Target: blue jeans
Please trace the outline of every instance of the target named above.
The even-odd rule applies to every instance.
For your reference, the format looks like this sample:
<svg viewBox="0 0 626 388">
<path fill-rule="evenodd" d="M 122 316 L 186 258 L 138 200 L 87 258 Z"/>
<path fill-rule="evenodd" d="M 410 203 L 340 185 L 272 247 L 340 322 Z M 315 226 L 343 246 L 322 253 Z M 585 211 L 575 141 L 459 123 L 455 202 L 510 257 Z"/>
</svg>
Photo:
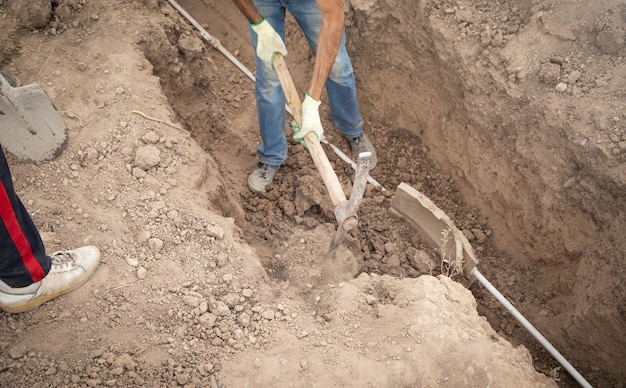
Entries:
<svg viewBox="0 0 626 388">
<path fill-rule="evenodd" d="M 277 76 L 274 70 L 266 66 L 257 56 L 256 61 L 256 83 L 255 87 L 259 126 L 262 141 L 257 150 L 257 155 L 261 164 L 280 165 L 284 163 L 287 157 L 287 141 L 285 131 L 286 112 L 285 107 L 285 98 Z M 352 65 L 345 47 L 345 33 L 344 31 L 338 53 L 325 86 L 328 96 L 332 121 L 339 131 L 347 137 L 354 138 L 360 136 L 363 130 L 363 119 L 360 113 L 356 96 L 356 88 Z M 285 39 L 285 13 L 286 9 L 293 16 L 302 30 L 314 54 L 316 53 L 318 37 L 321 29 L 322 16 L 315 0 L 254 0 L 255 4 L 263 16 L 283 39 Z M 250 28 L 252 45 L 256 50 L 257 34 Z"/>
</svg>

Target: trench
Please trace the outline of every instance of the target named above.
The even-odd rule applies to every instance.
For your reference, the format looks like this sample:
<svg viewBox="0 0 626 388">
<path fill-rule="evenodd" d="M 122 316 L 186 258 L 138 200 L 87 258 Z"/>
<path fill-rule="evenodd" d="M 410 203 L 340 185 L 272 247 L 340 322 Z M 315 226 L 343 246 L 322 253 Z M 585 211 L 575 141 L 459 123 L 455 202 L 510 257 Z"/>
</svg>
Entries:
<svg viewBox="0 0 626 388">
<path fill-rule="evenodd" d="M 388 213 L 393 191 L 403 181 L 432 199 L 470 239 L 480 261 L 479 268 L 594 386 L 612 386 L 623 379 L 625 337 L 623 269 L 613 256 L 626 252 L 620 233 L 626 226 L 609 215 L 625 207 L 623 191 L 589 162 L 552 127 L 537 107 L 509 98 L 492 79 L 469 72 L 449 41 L 428 23 L 422 3 L 405 1 L 401 11 L 389 9 L 378 15 L 352 9 L 347 16 L 348 49 L 352 57 L 368 133 L 378 152 L 379 165 L 371 175 L 387 189 L 385 193 L 368 186 L 360 208 L 359 230 L 349 235 L 346 244 L 361 259 L 359 271 L 407 277 L 442 273 L 436 252 L 428 248 L 411 227 Z M 249 192 L 245 183 L 256 162 L 254 150 L 258 141 L 252 83 L 218 52 L 203 45 L 197 32 L 171 9 L 169 21 L 141 43 L 177 115 L 220 168 L 223 184 L 209 193 L 212 207 L 235 219 L 249 245 L 255 247 L 269 274 L 279 281 L 286 275 L 281 263 L 273 258 L 293 229 L 335 224 L 331 206 L 327 200 L 298 209 L 293 206 L 303 186 L 310 186 L 317 196 L 327 194 L 305 151 L 290 143 L 289 158 L 266 195 L 256 196 Z M 179 3 L 253 71 L 254 65 L 245 24 L 234 7 L 191 0 Z M 478 310 L 503 337 L 530 350 L 536 370 L 549 375 L 558 364 L 494 298 L 476 284 L 471 289 L 478 302 Z M 299 89 L 304 90 L 313 62 L 292 19 L 287 25 L 290 70 Z M 566 190 L 549 179 L 554 164 L 565 170 L 575 169 L 597 189 L 594 199 L 574 190 Z M 520 155 L 518 143 L 526 139 L 559 151 L 548 161 Z M 352 169 L 327 150 L 329 158 L 342 182 L 349 186 Z M 347 143 L 333 131 L 326 131 L 331 142 L 346 151 Z M 577 385 L 564 371 L 558 384 L 566 388 Z M 326 118 L 325 129 L 332 126 Z"/>
</svg>

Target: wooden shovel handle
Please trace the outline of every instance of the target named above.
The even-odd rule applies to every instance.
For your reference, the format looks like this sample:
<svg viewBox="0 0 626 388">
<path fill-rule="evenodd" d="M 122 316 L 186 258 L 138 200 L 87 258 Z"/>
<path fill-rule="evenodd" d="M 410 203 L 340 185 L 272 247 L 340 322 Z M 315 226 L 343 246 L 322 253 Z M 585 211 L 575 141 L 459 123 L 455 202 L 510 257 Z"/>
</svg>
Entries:
<svg viewBox="0 0 626 388">
<path fill-rule="evenodd" d="M 335 207 L 346 199 L 342 186 L 319 141 L 315 134 L 311 132 L 305 136 L 304 141 L 319 172 L 328 190 L 332 202 Z M 291 110 L 294 118 L 299 127 L 302 123 L 302 105 L 296 88 L 283 57 L 280 53 L 276 53 L 273 60 L 274 68 L 277 74 L 286 99 L 287 104 Z"/>
</svg>

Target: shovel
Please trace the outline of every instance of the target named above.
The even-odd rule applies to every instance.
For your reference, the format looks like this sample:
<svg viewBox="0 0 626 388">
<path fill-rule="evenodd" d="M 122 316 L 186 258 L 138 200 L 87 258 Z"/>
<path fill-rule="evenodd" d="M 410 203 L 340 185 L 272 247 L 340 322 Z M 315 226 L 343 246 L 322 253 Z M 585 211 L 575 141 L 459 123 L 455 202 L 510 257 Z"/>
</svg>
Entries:
<svg viewBox="0 0 626 388">
<path fill-rule="evenodd" d="M 36 83 L 23 86 L 16 86 L 15 78 L 1 74 L 0 79 L 0 144 L 17 157 L 28 162 L 37 162 L 54 159 L 66 148 L 68 139 L 67 128 L 60 114 L 56 109 L 52 101 L 40 85 Z M 14 85 L 10 84 L 9 79 L 13 81 Z"/>
<path fill-rule="evenodd" d="M 346 199 L 342 186 L 319 141 L 315 134 L 310 132 L 304 138 L 306 146 L 327 188 L 334 207 L 334 213 L 338 223 L 338 229 L 331 243 L 329 253 L 339 246 L 349 231 L 358 225 L 357 211 L 364 193 L 367 181 L 371 152 L 363 152 L 359 156 L 350 199 Z M 286 102 L 298 126 L 302 124 L 302 114 L 301 101 L 296 88 L 283 57 L 280 53 L 275 53 L 273 64 L 285 96 Z"/>
</svg>

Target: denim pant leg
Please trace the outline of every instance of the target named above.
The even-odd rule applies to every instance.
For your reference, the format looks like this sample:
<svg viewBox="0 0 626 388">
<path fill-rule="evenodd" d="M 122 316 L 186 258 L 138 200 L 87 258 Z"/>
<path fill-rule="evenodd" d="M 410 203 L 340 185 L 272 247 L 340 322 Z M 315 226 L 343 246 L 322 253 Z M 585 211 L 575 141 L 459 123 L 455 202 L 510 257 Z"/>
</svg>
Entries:
<svg viewBox="0 0 626 388">
<path fill-rule="evenodd" d="M 42 240 L 29 214 L 18 197 L 14 190 L 10 170 L 3 152 L 0 147 L 0 279 L 11 287 L 24 287 L 41 280 L 51 269 L 51 259 L 46 255 Z"/>
<path fill-rule="evenodd" d="M 282 165 L 287 158 L 288 148 L 285 130 L 286 113 L 285 108 L 285 97 L 276 73 L 272 68 L 267 66 L 256 56 L 256 73 L 255 92 L 260 133 L 262 141 L 257 150 L 257 155 L 261 163 L 273 165 Z M 284 40 L 285 9 L 277 0 L 254 0 L 255 4 L 263 16 L 280 36 Z M 256 51 L 257 35 L 250 27 L 252 46 Z"/>
<path fill-rule="evenodd" d="M 358 137 L 362 133 L 363 127 L 363 119 L 360 113 L 356 95 L 356 87 L 352 64 L 345 46 L 345 31 L 344 31 L 338 53 L 325 86 L 328 94 L 331 117 L 336 128 L 347 137 L 352 138 Z M 286 7 L 294 17 L 304 33 L 313 52 L 316 53 L 319 34 L 321 30 L 322 16 L 315 0 L 297 0 L 291 1 L 287 0 Z"/>
</svg>

